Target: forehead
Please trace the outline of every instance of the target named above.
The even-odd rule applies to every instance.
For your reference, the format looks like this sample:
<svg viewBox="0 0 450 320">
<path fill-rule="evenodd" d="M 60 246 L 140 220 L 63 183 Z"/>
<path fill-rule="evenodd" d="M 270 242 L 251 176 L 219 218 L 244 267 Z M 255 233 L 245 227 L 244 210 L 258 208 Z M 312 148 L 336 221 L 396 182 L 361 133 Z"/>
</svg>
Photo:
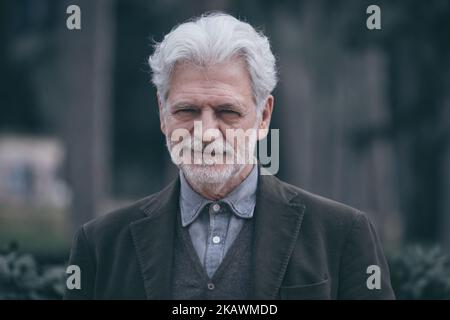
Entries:
<svg viewBox="0 0 450 320">
<path fill-rule="evenodd" d="M 168 92 L 167 99 L 170 105 L 183 101 L 200 104 L 207 104 L 234 103 L 247 105 L 253 101 L 253 98 L 250 77 L 242 59 L 235 58 L 229 61 L 209 66 L 198 66 L 191 63 L 181 63 L 176 65 L 171 78 L 170 88 Z"/>
</svg>

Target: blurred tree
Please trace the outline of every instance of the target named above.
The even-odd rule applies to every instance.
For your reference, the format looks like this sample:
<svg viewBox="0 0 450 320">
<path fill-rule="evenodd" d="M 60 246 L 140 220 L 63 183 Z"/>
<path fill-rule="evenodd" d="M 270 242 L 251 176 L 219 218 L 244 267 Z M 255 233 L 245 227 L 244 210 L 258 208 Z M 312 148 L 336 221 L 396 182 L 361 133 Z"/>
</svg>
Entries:
<svg viewBox="0 0 450 320">
<path fill-rule="evenodd" d="M 0 91 L 0 131 L 19 131 L 30 133 L 42 132 L 44 125 L 43 117 L 39 113 L 35 89 L 33 85 L 33 75 L 38 64 L 42 63 L 42 59 L 48 52 L 48 46 L 35 40 L 41 39 L 47 22 L 45 16 L 40 19 L 30 19 L 30 6 L 35 7 L 33 3 L 22 1 L 17 2 L 7 1 L 0 1 L 0 8 Z"/>
<path fill-rule="evenodd" d="M 416 0 L 406 2 L 398 1 L 378 1 L 382 11 L 382 30 L 373 32 L 360 27 L 362 25 L 361 17 L 353 16 L 348 25 L 345 34 L 349 44 L 356 47 L 377 46 L 384 51 L 389 62 L 387 70 L 389 95 L 389 118 L 384 124 L 355 131 L 355 145 L 361 149 L 365 149 L 378 139 L 387 139 L 395 145 L 397 156 L 398 179 L 401 204 L 406 224 L 406 241 L 434 243 L 444 239 L 450 225 L 444 225 L 448 198 L 445 186 L 445 167 L 445 156 L 448 151 L 450 134 L 449 86 L 450 64 L 450 2 L 441 0 L 425 1 Z M 358 10 L 362 12 L 369 1 L 358 2 L 352 10 Z"/>
<path fill-rule="evenodd" d="M 110 182 L 110 126 L 112 81 L 114 25 L 114 0 L 101 0 L 95 1 L 81 0 L 77 2 L 81 9 L 81 30 L 67 30 L 65 20 L 60 19 L 59 31 L 61 56 L 60 67 L 60 78 L 63 83 L 66 114 L 63 115 L 64 133 L 68 151 L 68 178 L 73 190 L 73 200 L 72 217 L 74 228 L 92 219 L 99 211 L 103 211 L 102 206 L 109 195 L 108 189 Z M 73 3 L 67 0 L 61 3 L 64 14 L 66 7 Z M 60 17 L 68 18 L 65 14 Z"/>
</svg>

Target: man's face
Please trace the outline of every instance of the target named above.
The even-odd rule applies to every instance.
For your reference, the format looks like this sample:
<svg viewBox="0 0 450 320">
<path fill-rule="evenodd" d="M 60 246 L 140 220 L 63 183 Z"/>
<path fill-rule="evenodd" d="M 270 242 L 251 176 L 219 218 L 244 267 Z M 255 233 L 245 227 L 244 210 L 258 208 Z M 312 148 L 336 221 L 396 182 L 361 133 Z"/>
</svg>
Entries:
<svg viewBox="0 0 450 320">
<path fill-rule="evenodd" d="M 183 163 L 179 165 L 185 174 L 193 179 L 204 179 L 211 183 L 225 182 L 245 165 L 236 163 L 237 155 L 244 151 L 253 154 L 252 143 L 256 143 L 256 136 L 244 145 L 234 137 L 227 140 L 227 130 L 236 129 L 248 130 L 261 128 L 265 129 L 268 125 L 267 116 L 259 116 L 254 103 L 250 77 L 243 62 L 237 58 L 226 63 L 205 67 L 201 67 L 186 63 L 177 65 L 172 75 L 170 87 L 165 105 L 160 104 L 161 128 L 166 137 L 170 152 L 174 146 L 182 142 L 170 140 L 173 134 L 177 129 L 183 129 L 189 132 L 192 142 L 182 148 L 184 152 L 189 152 L 192 156 L 190 165 Z M 223 160 L 227 156 L 233 157 L 233 164 L 225 163 L 194 164 L 194 154 L 199 151 L 203 153 L 209 146 L 216 145 L 214 156 L 219 156 L 216 151 L 223 152 Z M 202 130 L 197 130 L 200 122 Z M 197 123 L 197 129 L 193 129 Z M 195 149 L 195 145 L 200 148 Z"/>
</svg>

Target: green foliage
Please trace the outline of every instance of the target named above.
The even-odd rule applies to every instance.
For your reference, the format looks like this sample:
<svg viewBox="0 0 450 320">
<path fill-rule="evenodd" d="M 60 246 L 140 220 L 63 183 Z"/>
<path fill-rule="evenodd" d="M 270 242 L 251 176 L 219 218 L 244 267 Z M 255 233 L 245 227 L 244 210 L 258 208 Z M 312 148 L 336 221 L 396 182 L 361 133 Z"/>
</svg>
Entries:
<svg viewBox="0 0 450 320">
<path fill-rule="evenodd" d="M 35 259 L 29 254 L 20 254 L 14 249 L 0 255 L 0 300 L 5 299 L 62 299 L 65 283 L 65 269 L 61 266 L 46 266 L 48 267 L 39 266 Z"/>
<path fill-rule="evenodd" d="M 418 246 L 413 246 L 404 250 L 398 255 L 390 260 L 391 280 L 397 299 L 450 299 L 450 257 L 437 247 L 429 248 Z"/>
</svg>

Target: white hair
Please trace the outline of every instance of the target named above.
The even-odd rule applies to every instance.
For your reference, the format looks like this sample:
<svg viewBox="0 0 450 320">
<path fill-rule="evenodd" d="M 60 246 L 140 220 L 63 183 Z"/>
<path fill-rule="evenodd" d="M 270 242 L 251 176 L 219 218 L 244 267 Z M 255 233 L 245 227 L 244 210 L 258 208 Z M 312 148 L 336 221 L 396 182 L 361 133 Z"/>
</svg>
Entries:
<svg viewBox="0 0 450 320">
<path fill-rule="evenodd" d="M 227 61 L 235 57 L 242 57 L 250 76 L 254 101 L 258 110 L 262 109 L 263 104 L 275 87 L 277 82 L 277 74 L 274 56 L 270 48 L 268 38 L 261 33 L 256 31 L 250 24 L 243 22 L 228 14 L 220 13 L 210 13 L 176 26 L 170 33 L 165 36 L 162 42 L 156 43 L 154 53 L 149 58 L 149 64 L 152 70 L 152 81 L 156 88 L 161 99 L 165 102 L 169 88 L 171 75 L 175 66 L 179 62 L 188 62 L 201 66 L 207 66 Z"/>
</svg>

